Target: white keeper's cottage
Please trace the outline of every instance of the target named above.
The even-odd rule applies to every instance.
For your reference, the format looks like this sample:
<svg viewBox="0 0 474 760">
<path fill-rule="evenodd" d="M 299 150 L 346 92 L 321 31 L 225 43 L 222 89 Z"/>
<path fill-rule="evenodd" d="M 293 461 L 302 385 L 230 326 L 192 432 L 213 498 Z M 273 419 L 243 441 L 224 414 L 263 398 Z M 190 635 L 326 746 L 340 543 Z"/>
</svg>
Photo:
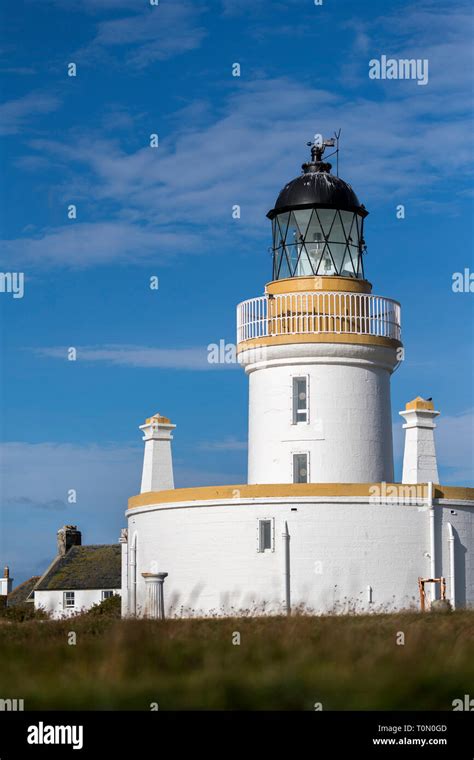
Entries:
<svg viewBox="0 0 474 760">
<path fill-rule="evenodd" d="M 82 545 L 82 535 L 75 525 L 65 525 L 57 531 L 57 554 L 41 576 L 34 576 L 13 589 L 9 575 L 9 569 L 5 567 L 3 585 L 0 589 L 8 607 L 30 603 L 37 609 L 44 610 L 54 618 L 66 618 L 87 611 L 93 606 L 112 596 L 121 594 L 121 549 L 119 544 L 101 545 Z"/>
<path fill-rule="evenodd" d="M 445 596 L 452 606 L 474 606 L 474 489 L 439 485 L 434 436 L 436 411 L 431 399 L 414 398 L 401 413 L 406 433 L 402 483 L 393 483 L 392 417 L 390 393 L 391 376 L 403 359 L 400 303 L 374 293 L 364 271 L 364 226 L 368 212 L 347 183 L 333 174 L 322 153 L 333 141 L 313 145 L 301 175 L 284 186 L 268 216 L 273 226 L 273 274 L 263 294 L 237 306 L 237 339 L 239 360 L 249 379 L 248 483 L 218 487 L 174 489 L 171 449 L 173 425 L 165 416 L 153 415 L 141 426 L 145 447 L 141 493 L 129 499 L 126 528 L 121 532 L 123 616 L 235 614 L 244 611 L 290 612 L 300 606 L 318 613 L 336 610 L 380 611 L 425 606 Z"/>
</svg>

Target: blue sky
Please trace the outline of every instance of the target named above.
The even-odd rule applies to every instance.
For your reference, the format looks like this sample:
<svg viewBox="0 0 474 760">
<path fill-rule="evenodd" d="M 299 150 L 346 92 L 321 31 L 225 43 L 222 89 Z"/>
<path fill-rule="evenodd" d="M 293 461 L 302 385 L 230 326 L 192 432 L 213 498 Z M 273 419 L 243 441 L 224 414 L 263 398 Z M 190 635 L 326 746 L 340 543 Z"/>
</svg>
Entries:
<svg viewBox="0 0 474 760">
<path fill-rule="evenodd" d="M 1 319 L 2 483 L 0 561 L 10 564 L 17 582 L 42 570 L 55 552 L 55 530 L 64 523 L 78 523 L 86 543 L 116 541 L 123 524 L 127 497 L 139 491 L 142 445 L 138 424 L 157 410 L 176 423 L 174 454 L 177 486 L 246 482 L 247 379 L 239 366 L 213 367 L 205 361 L 209 343 L 235 341 L 235 305 L 260 293 L 271 278 L 270 225 L 265 216 L 283 185 L 298 174 L 312 135 L 342 129 L 340 173 L 368 208 L 366 274 L 375 292 L 401 301 L 406 359 L 391 381 L 398 478 L 402 443 L 400 410 L 414 395 L 432 396 L 441 412 L 437 438 L 442 483 L 473 484 L 473 294 L 452 292 L 452 274 L 472 267 L 472 13 L 470 3 L 394 2 L 324 0 L 322 7 L 311 1 L 208 0 L 202 3 L 136 0 L 18 0 L 2 7 L 4 36 L 1 47 L 2 100 L 1 270 L 25 273 L 25 294 L 21 300 L 0 292 Z M 368 79 L 369 60 L 380 56 L 429 59 L 429 82 Z M 66 348 L 77 348 L 77 362 L 67 361 Z M 149 148 L 150 133 L 159 134 L 159 148 Z M 77 504 L 67 503 L 67 491 L 77 489 Z M 68 220 L 67 206 L 77 206 L 77 220 Z M 405 220 L 396 219 L 396 205 L 405 205 Z M 69 62 L 77 65 L 77 77 L 66 76 Z M 232 205 L 241 205 L 241 219 L 232 219 Z M 159 276 L 159 290 L 149 290 L 151 276 Z M 241 77 L 232 77 L 232 63 L 241 65 Z"/>
</svg>

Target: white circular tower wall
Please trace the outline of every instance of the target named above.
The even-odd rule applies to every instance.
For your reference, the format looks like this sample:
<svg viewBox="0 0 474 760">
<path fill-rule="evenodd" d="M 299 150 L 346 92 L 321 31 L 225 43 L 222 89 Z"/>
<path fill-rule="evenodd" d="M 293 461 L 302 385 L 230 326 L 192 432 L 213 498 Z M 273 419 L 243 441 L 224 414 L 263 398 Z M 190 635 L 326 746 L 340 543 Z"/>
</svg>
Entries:
<svg viewBox="0 0 474 760">
<path fill-rule="evenodd" d="M 295 454 L 307 455 L 307 482 L 331 483 L 389 482 L 393 481 L 393 457 L 390 389 L 390 376 L 397 363 L 396 348 L 378 345 L 359 345 L 355 343 L 321 343 L 273 345 L 242 351 L 239 358 L 249 376 L 249 435 L 248 480 L 250 484 L 295 482 Z M 307 411 L 301 415 L 306 421 L 295 421 L 294 378 L 301 378 L 306 382 Z"/>
</svg>

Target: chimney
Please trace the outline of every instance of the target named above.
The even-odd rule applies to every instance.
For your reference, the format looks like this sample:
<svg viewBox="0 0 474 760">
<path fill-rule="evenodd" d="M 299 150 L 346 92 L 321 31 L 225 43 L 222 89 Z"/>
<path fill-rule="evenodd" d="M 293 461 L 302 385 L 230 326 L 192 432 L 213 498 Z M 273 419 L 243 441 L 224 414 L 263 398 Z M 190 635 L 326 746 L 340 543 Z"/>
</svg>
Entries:
<svg viewBox="0 0 474 760">
<path fill-rule="evenodd" d="M 81 546 L 81 532 L 78 530 L 76 525 L 65 525 L 57 531 L 57 541 L 58 555 L 63 556 L 69 551 L 72 546 Z"/>
<path fill-rule="evenodd" d="M 174 488 L 171 442 L 173 437 L 171 432 L 176 426 L 166 417 L 157 414 L 147 419 L 140 429 L 144 433 L 143 438 L 145 445 L 141 489 L 141 493 L 153 491 L 165 490 Z"/>
<path fill-rule="evenodd" d="M 0 596 L 5 597 L 11 593 L 13 584 L 13 578 L 10 577 L 9 567 L 5 565 L 3 576 L 0 580 Z"/>
<path fill-rule="evenodd" d="M 435 410 L 432 401 L 418 397 L 406 404 L 406 410 L 398 413 L 407 421 L 403 426 L 406 432 L 403 465 L 402 483 L 412 484 L 432 482 L 439 483 L 439 479 L 434 437 L 435 426 L 433 419 L 440 414 Z"/>
</svg>

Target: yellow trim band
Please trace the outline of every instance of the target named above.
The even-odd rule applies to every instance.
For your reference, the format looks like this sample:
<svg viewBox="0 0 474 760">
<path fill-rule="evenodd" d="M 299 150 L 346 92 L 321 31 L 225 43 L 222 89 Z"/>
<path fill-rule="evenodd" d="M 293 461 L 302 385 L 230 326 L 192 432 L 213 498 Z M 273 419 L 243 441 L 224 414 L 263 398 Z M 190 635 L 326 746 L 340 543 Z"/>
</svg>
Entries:
<svg viewBox="0 0 474 760">
<path fill-rule="evenodd" d="M 252 348 L 276 345 L 282 345 L 304 343 L 340 343 L 360 345 L 377 345 L 397 349 L 403 345 L 400 341 L 387 337 L 347 333 L 303 333 L 299 334 L 289 334 L 274 336 L 268 336 L 246 340 L 238 343 L 237 350 L 238 353 Z"/>
<path fill-rule="evenodd" d="M 287 483 L 283 484 L 244 484 L 221 486 L 185 488 L 142 493 L 128 499 L 128 509 L 161 504 L 183 502 L 225 500 L 237 500 L 253 498 L 322 497 L 363 497 L 398 498 L 426 499 L 428 495 L 427 484 L 373 483 L 314 483 L 298 484 Z M 474 488 L 436 485 L 433 489 L 434 499 L 449 499 L 474 502 Z M 378 487 L 379 493 L 374 492 L 374 487 Z"/>
<path fill-rule="evenodd" d="M 369 281 L 360 279 L 337 276 L 329 276 L 325 276 L 293 277 L 272 281 L 266 285 L 265 292 L 272 295 L 303 292 L 350 292 L 371 294 L 372 290 L 372 286 Z"/>
</svg>

